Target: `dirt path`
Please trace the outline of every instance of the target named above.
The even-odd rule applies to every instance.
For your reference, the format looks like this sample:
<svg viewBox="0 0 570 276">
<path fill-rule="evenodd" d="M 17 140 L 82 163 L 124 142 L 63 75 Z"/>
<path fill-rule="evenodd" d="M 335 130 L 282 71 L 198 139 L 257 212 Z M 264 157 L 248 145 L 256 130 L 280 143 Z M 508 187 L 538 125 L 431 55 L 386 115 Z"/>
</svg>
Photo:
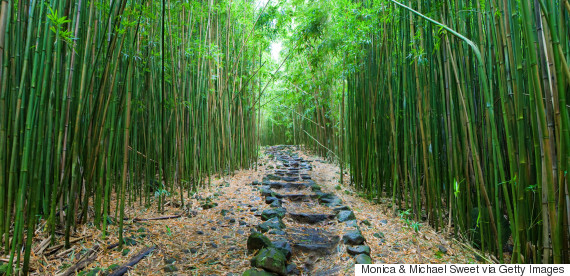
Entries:
<svg viewBox="0 0 570 276">
<path fill-rule="evenodd" d="M 117 266 L 125 263 L 140 251 L 151 246 L 156 246 L 156 250 L 137 264 L 127 275 L 240 275 L 247 271 L 266 269 L 280 274 L 325 275 L 354 275 L 354 262 L 391 263 L 470 263 L 477 262 L 475 251 L 454 240 L 445 237 L 424 224 L 419 224 L 417 232 L 400 217 L 394 217 L 386 205 L 373 204 L 357 195 L 350 188 L 339 186 L 339 170 L 337 166 L 306 155 L 292 147 L 272 147 L 267 150 L 258 170 L 245 170 L 237 172 L 232 177 L 212 178 L 210 189 L 202 191 L 197 195 L 185 196 L 186 207 L 182 210 L 178 206 L 179 195 L 173 194 L 163 214 L 156 213 L 153 209 L 136 208 L 128 210 L 128 218 L 150 218 L 177 215 L 182 216 L 174 219 L 151 221 L 127 221 L 125 235 L 130 243 L 121 252 L 115 248 L 100 251 L 95 262 L 87 266 L 86 272 L 100 272 L 84 275 L 102 275 Z M 89 236 L 66 255 L 50 260 L 37 257 L 35 266 L 42 270 L 41 275 L 53 274 L 76 262 L 86 250 L 97 244 L 112 244 L 117 238 L 112 236 L 105 241 L 100 239 L 100 232 L 92 227 L 83 226 L 77 235 Z M 252 258 L 260 255 L 278 260 L 272 264 L 257 261 L 252 262 Z"/>
</svg>

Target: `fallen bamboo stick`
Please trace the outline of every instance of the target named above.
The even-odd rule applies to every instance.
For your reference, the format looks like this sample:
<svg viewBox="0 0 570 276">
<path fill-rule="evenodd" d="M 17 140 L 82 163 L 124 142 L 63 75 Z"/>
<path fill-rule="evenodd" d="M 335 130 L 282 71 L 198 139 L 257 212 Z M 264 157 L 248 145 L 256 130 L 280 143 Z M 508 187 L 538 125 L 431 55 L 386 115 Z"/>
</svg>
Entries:
<svg viewBox="0 0 570 276">
<path fill-rule="evenodd" d="M 140 251 L 128 262 L 117 269 L 108 276 L 120 276 L 124 275 L 127 271 L 139 262 L 156 248 L 156 246 L 152 246 L 152 247 L 147 248 Z"/>
</svg>

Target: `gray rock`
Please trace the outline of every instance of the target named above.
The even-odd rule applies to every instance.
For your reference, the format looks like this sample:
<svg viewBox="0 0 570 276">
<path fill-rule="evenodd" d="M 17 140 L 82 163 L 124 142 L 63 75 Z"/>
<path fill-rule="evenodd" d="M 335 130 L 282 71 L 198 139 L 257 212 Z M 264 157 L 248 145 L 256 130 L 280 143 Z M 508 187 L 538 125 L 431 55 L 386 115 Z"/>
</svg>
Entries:
<svg viewBox="0 0 570 276">
<path fill-rule="evenodd" d="M 440 252 L 444 254 L 447 254 L 448 251 L 447 248 L 446 249 L 443 245 L 439 245 L 437 246 L 439 251 Z"/>
<path fill-rule="evenodd" d="M 286 232 L 282 230 L 276 229 L 272 229 L 274 230 L 270 230 L 268 233 L 270 234 L 277 235 L 286 235 Z"/>
<path fill-rule="evenodd" d="M 360 254 L 355 257 L 355 263 L 358 264 L 372 264 L 372 260 L 371 260 L 370 256 L 364 254 Z"/>
<path fill-rule="evenodd" d="M 275 193 L 268 187 L 265 186 L 261 187 L 260 192 L 262 195 L 263 196 L 268 197 L 266 196 L 271 196 Z"/>
<path fill-rule="evenodd" d="M 276 208 L 272 209 L 267 209 L 263 211 L 261 215 L 261 219 L 264 221 L 266 221 L 273 218 L 277 218 L 281 219 L 285 216 L 286 212 L 287 211 L 283 208 Z"/>
<path fill-rule="evenodd" d="M 247 242 L 247 248 L 250 253 L 256 250 L 272 246 L 272 242 L 267 237 L 260 233 L 253 233 L 248 237 Z"/>
<path fill-rule="evenodd" d="M 272 229 L 277 229 L 281 230 L 286 227 L 285 226 L 285 225 L 279 218 L 275 217 L 271 219 L 270 219 L 265 222 L 258 225 L 257 228 L 260 231 L 264 233 Z"/>
<path fill-rule="evenodd" d="M 353 220 L 356 218 L 353 212 L 351 211 L 340 211 L 337 216 L 337 218 L 339 222 L 343 222 L 351 220 Z"/>
<path fill-rule="evenodd" d="M 389 222 L 385 219 L 381 220 L 380 219 L 380 223 L 381 225 L 385 225 Z"/>
<path fill-rule="evenodd" d="M 272 174 L 268 174 L 264 179 L 277 181 L 278 180 L 282 180 L 280 179 L 282 178 L 277 175 Z"/>
<path fill-rule="evenodd" d="M 287 275 L 286 262 L 286 258 L 284 254 L 279 250 L 275 248 L 269 247 L 270 248 L 265 248 L 260 251 L 251 261 L 251 265 L 255 267 L 264 269 L 268 271 L 276 273 L 279 275 Z"/>
<path fill-rule="evenodd" d="M 350 245 L 361 245 L 365 240 L 360 231 L 358 230 L 353 230 L 355 231 L 350 231 L 344 234 L 343 237 L 343 242 Z"/>
<path fill-rule="evenodd" d="M 288 261 L 292 255 L 292 249 L 290 243 L 286 240 L 278 240 L 273 242 L 273 247 L 277 249 L 282 252 L 285 256 Z"/>
<path fill-rule="evenodd" d="M 350 211 L 350 208 L 347 206 L 338 206 L 340 207 L 336 207 L 332 210 L 337 213 L 341 211 Z"/>
<path fill-rule="evenodd" d="M 301 223 L 315 224 L 324 221 L 334 218 L 334 215 L 326 214 L 321 214 L 301 213 L 289 213 L 289 216 L 294 220 Z"/>
<path fill-rule="evenodd" d="M 273 201 L 270 205 L 270 207 L 274 208 L 278 208 L 282 207 L 282 203 L 281 200 L 277 200 Z"/>
<path fill-rule="evenodd" d="M 280 199 L 277 198 L 272 196 L 269 196 L 265 198 L 265 200 L 266 204 L 270 204 L 275 201 Z M 256 210 L 257 212 L 257 209 Z"/>
<path fill-rule="evenodd" d="M 356 245 L 358 246 L 349 247 L 347 248 L 347 252 L 351 255 L 359 255 L 361 254 L 370 255 L 370 247 L 365 245 Z"/>
<path fill-rule="evenodd" d="M 348 227 L 352 227 L 358 229 L 360 228 L 356 220 L 348 220 L 350 221 L 346 221 L 345 223 Z"/>
</svg>

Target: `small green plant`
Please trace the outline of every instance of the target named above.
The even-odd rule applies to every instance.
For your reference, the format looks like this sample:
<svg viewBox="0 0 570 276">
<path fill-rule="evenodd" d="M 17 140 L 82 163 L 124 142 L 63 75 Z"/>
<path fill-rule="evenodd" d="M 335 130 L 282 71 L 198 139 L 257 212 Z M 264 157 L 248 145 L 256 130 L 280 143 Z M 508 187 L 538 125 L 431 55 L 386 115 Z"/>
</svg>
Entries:
<svg viewBox="0 0 570 276">
<path fill-rule="evenodd" d="M 336 185 L 335 188 L 336 190 L 340 190 L 343 188 L 339 185 Z"/>
<path fill-rule="evenodd" d="M 403 220 L 407 227 L 417 232 L 420 230 L 420 223 L 417 222 L 410 219 L 411 214 L 411 210 L 409 209 L 400 212 L 399 217 Z"/>
</svg>

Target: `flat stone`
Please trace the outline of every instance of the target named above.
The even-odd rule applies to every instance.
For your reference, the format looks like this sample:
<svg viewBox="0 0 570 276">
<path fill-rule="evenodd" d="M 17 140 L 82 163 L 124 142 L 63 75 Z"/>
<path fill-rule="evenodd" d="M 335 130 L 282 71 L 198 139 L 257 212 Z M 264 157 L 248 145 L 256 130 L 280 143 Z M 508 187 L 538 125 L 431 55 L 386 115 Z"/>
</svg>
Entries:
<svg viewBox="0 0 570 276">
<path fill-rule="evenodd" d="M 313 253 L 319 255 L 327 255 L 332 254 L 336 251 L 338 243 L 340 240 L 339 236 L 333 233 L 328 232 L 318 228 L 309 228 L 302 227 L 298 228 L 293 228 L 288 230 L 288 238 L 292 245 L 295 251 L 299 251 L 309 253 Z"/>
<path fill-rule="evenodd" d="M 265 221 L 269 220 L 269 219 L 277 217 L 277 218 L 281 219 L 285 216 L 286 212 L 287 211 L 283 208 L 275 208 L 273 209 L 267 209 L 262 212 L 261 217 L 262 220 Z"/>
<path fill-rule="evenodd" d="M 350 208 L 347 206 L 338 206 L 340 207 L 335 207 L 333 210 L 333 211 L 339 213 L 337 212 L 344 211 L 350 211 Z"/>
<path fill-rule="evenodd" d="M 341 211 L 337 214 L 337 218 L 339 222 L 345 222 L 350 220 L 354 220 L 356 218 L 353 212 L 354 211 Z"/>
<path fill-rule="evenodd" d="M 353 230 L 355 231 L 350 231 L 344 234 L 343 237 L 343 242 L 350 245 L 358 245 L 362 244 L 365 240 L 360 231 L 358 230 Z"/>
<path fill-rule="evenodd" d="M 348 220 L 350 221 L 346 221 L 345 223 L 348 227 L 352 227 L 357 229 L 361 228 L 358 225 L 357 221 L 355 220 Z"/>
<path fill-rule="evenodd" d="M 365 245 L 356 245 L 358 246 L 349 247 L 347 248 L 347 252 L 351 255 L 357 255 L 361 254 L 370 255 L 370 247 Z"/>
<path fill-rule="evenodd" d="M 385 219 L 381 220 L 380 219 L 380 223 L 381 225 L 385 225 L 389 222 Z"/>
<path fill-rule="evenodd" d="M 281 180 L 281 177 L 277 175 L 272 174 L 268 174 L 264 179 L 271 180 Z"/>
<path fill-rule="evenodd" d="M 268 271 L 276 273 L 279 275 L 287 275 L 286 262 L 286 258 L 284 254 L 279 250 L 275 248 L 269 247 L 271 248 L 265 248 L 260 251 L 251 261 L 251 265 L 255 267 L 264 269 Z"/>
<path fill-rule="evenodd" d="M 274 208 L 278 208 L 282 207 L 282 201 L 280 200 L 275 200 L 277 201 L 273 201 L 270 205 L 270 207 Z"/>
<path fill-rule="evenodd" d="M 282 230 L 284 227 L 285 229 L 285 225 L 279 218 L 275 217 L 273 218 L 268 220 L 263 223 L 257 225 L 257 229 L 263 233 L 267 232 L 272 229 L 277 229 Z"/>
<path fill-rule="evenodd" d="M 286 232 L 282 230 L 277 229 L 273 229 L 268 232 L 269 234 L 278 235 L 286 235 Z"/>
<path fill-rule="evenodd" d="M 277 198 L 272 196 L 269 196 L 265 198 L 265 202 L 266 204 L 270 204 L 275 201 L 280 199 Z"/>
<path fill-rule="evenodd" d="M 365 254 L 360 254 L 355 257 L 355 263 L 358 264 L 372 264 L 372 260 L 371 260 L 370 256 L 369 256 Z"/>
<path fill-rule="evenodd" d="M 294 182 L 299 180 L 299 178 L 297 177 L 283 176 L 285 177 L 282 177 L 283 180 L 289 182 Z"/>
<path fill-rule="evenodd" d="M 307 188 L 307 184 L 306 183 L 296 182 L 272 182 L 268 185 L 273 189 L 294 189 L 299 190 Z"/>
<path fill-rule="evenodd" d="M 312 198 L 316 198 L 318 196 L 314 194 L 287 194 L 285 195 L 279 195 L 281 198 L 286 199 L 287 199 L 294 202 L 299 201 L 308 201 Z"/>
<path fill-rule="evenodd" d="M 299 213 L 289 213 L 289 216 L 294 220 L 301 223 L 315 224 L 321 222 L 328 220 L 334 219 L 334 215 L 330 214 L 319 214 Z"/>
</svg>

